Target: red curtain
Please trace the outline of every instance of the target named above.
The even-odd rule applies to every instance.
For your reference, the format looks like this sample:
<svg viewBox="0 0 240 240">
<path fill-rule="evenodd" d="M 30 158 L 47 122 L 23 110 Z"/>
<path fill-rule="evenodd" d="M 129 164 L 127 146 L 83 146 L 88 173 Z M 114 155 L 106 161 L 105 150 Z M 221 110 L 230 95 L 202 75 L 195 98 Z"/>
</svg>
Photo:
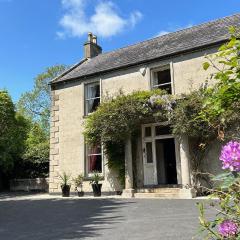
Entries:
<svg viewBox="0 0 240 240">
<path fill-rule="evenodd" d="M 97 164 L 97 155 L 90 155 L 89 158 L 89 172 L 94 172 L 92 171 L 96 170 Z M 98 153 L 97 149 L 98 151 L 98 147 L 94 147 L 90 149 L 89 154 L 96 154 Z"/>
</svg>

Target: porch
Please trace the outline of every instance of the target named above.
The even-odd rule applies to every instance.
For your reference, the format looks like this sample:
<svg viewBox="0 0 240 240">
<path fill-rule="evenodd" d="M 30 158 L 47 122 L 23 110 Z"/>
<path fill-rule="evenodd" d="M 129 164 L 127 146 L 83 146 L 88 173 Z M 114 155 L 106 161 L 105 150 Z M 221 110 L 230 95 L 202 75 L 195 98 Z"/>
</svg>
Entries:
<svg viewBox="0 0 240 240">
<path fill-rule="evenodd" d="M 133 143 L 131 139 L 127 139 L 125 146 L 125 187 L 122 196 L 127 198 L 131 197 L 144 198 L 152 198 L 156 197 L 161 198 L 173 198 L 178 199 L 185 198 L 185 199 L 194 197 L 195 193 L 191 186 L 191 173 L 188 138 L 184 136 L 179 139 L 172 135 L 168 123 L 154 123 L 152 124 L 144 124 L 141 128 L 141 136 L 135 142 L 135 148 L 133 147 Z"/>
</svg>

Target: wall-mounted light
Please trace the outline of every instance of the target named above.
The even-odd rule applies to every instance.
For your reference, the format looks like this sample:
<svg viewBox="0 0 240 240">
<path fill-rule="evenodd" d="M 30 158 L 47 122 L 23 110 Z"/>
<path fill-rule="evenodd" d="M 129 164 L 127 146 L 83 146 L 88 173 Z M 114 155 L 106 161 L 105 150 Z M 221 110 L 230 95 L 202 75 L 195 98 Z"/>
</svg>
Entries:
<svg viewBox="0 0 240 240">
<path fill-rule="evenodd" d="M 143 75 L 141 76 L 145 76 L 146 72 L 146 67 L 143 67 L 139 69 L 139 72 Z"/>
</svg>

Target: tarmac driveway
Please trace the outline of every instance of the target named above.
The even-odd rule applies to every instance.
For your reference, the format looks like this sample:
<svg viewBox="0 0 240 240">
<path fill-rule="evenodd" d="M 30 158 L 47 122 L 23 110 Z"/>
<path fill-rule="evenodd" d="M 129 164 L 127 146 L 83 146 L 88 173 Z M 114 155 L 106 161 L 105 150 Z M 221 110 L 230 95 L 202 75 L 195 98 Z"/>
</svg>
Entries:
<svg viewBox="0 0 240 240">
<path fill-rule="evenodd" d="M 197 233 L 198 227 L 198 211 L 196 205 L 197 200 L 170 200 L 148 199 L 114 199 L 110 198 L 102 199 L 83 199 L 75 198 L 71 199 L 51 198 L 30 198 L 26 199 L 12 197 L 10 199 L 0 195 L 0 240 L 77 240 L 81 239 L 114 240 L 142 240 L 174 240 L 190 240 Z"/>
</svg>

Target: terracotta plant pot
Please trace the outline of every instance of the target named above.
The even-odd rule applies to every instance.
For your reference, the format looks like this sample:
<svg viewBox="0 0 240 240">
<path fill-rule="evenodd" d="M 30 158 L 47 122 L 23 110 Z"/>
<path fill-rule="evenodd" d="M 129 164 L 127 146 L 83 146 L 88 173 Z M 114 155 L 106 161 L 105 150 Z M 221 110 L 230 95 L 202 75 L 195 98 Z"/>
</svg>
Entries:
<svg viewBox="0 0 240 240">
<path fill-rule="evenodd" d="M 92 184 L 93 193 L 94 197 L 98 197 L 101 196 L 101 192 L 102 184 L 98 184 L 94 183 L 96 184 Z"/>
<path fill-rule="evenodd" d="M 70 195 L 70 190 L 71 186 L 69 185 L 63 185 L 61 186 L 62 192 L 62 197 L 69 197 Z"/>
</svg>

